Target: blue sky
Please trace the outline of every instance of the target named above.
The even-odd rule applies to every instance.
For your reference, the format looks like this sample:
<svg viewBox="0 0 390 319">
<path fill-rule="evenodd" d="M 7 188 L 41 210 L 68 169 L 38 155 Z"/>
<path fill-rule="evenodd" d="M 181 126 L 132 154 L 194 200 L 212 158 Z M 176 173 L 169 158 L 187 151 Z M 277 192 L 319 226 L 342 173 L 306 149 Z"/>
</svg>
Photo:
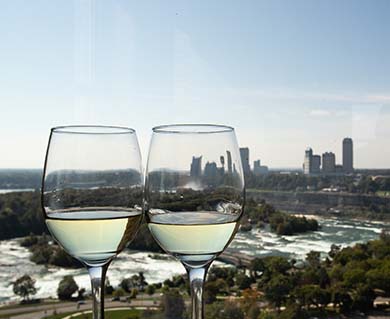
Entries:
<svg viewBox="0 0 390 319">
<path fill-rule="evenodd" d="M 49 0 L 24 1 L 10 0 L 0 4 L 0 142 L 1 148 L 0 167 L 41 167 L 50 127 L 65 124 L 107 124 L 131 126 L 137 130 L 142 151 L 145 158 L 152 127 L 159 124 L 200 122 L 224 123 L 236 127 L 239 143 L 251 148 L 251 161 L 261 157 L 263 164 L 273 167 L 301 167 L 305 147 L 310 146 L 318 153 L 333 150 L 341 163 L 341 141 L 344 136 L 351 136 L 355 143 L 355 167 L 390 167 L 390 1 L 347 0 L 306 1 L 209 1 Z"/>
</svg>

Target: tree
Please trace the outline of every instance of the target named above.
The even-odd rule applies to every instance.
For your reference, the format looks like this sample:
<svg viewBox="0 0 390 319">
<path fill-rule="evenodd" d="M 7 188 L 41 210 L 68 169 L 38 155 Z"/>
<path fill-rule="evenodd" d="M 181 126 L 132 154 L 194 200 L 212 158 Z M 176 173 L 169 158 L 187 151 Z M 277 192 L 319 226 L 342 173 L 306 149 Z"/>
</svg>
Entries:
<svg viewBox="0 0 390 319">
<path fill-rule="evenodd" d="M 114 290 L 113 286 L 111 285 L 108 277 L 106 277 L 105 282 L 105 293 L 106 295 L 110 295 L 113 294 Z"/>
<path fill-rule="evenodd" d="M 265 270 L 265 265 L 263 259 L 259 258 L 255 258 L 255 259 L 251 261 L 250 268 L 251 276 L 254 278 L 259 278 L 259 277 Z"/>
<path fill-rule="evenodd" d="M 247 276 L 243 273 L 239 273 L 236 277 L 236 283 L 240 290 L 241 289 L 246 289 L 250 288 L 250 287 L 253 282 L 251 278 Z"/>
<path fill-rule="evenodd" d="M 275 275 L 265 286 L 265 297 L 279 310 L 281 306 L 287 299 L 289 293 L 292 288 L 292 284 L 289 277 L 285 275 Z"/>
<path fill-rule="evenodd" d="M 332 286 L 329 290 L 331 297 L 331 301 L 335 310 L 338 306 L 340 309 L 341 313 L 347 313 L 351 310 L 352 304 L 352 300 L 349 294 L 347 289 L 343 286 L 341 282 L 338 282 L 333 285 Z"/>
<path fill-rule="evenodd" d="M 366 312 L 373 309 L 374 306 L 375 294 L 372 289 L 368 286 L 366 285 L 360 285 L 353 291 L 352 296 L 352 308 L 363 312 Z"/>
<path fill-rule="evenodd" d="M 231 302 L 225 302 L 224 310 L 224 314 L 223 319 L 244 319 L 244 314 L 243 312 L 237 303 Z"/>
<path fill-rule="evenodd" d="M 207 306 L 206 309 L 206 318 L 221 319 L 244 319 L 244 314 L 242 310 L 237 303 L 233 302 L 226 301 L 225 303 L 217 302 Z"/>
<path fill-rule="evenodd" d="M 382 262 L 378 263 L 378 265 L 373 269 L 367 272 L 366 277 L 367 275 L 367 280 L 370 285 L 370 286 L 383 290 L 389 297 L 390 293 L 390 259 L 384 259 Z"/>
<path fill-rule="evenodd" d="M 247 312 L 247 318 L 250 319 L 257 319 L 259 317 L 260 313 L 260 308 L 255 304 L 253 304 L 249 309 Z"/>
<path fill-rule="evenodd" d="M 270 312 L 264 311 L 262 312 L 261 312 L 258 318 L 259 319 L 277 319 L 280 317 L 275 315 L 277 314 L 275 314 Z"/>
<path fill-rule="evenodd" d="M 346 286 L 352 288 L 359 284 L 364 284 L 366 281 L 366 273 L 363 269 L 355 268 L 351 268 L 344 272 L 344 282 Z"/>
<path fill-rule="evenodd" d="M 138 277 L 137 287 L 141 292 L 144 291 L 144 287 L 148 285 L 145 279 L 144 274 L 143 272 L 139 272 Z"/>
<path fill-rule="evenodd" d="M 205 283 L 203 299 L 206 304 L 210 304 L 216 301 L 217 299 L 216 297 L 219 291 L 219 288 L 216 281 L 208 281 Z"/>
<path fill-rule="evenodd" d="M 72 296 L 78 289 L 79 288 L 73 277 L 73 276 L 68 275 L 63 278 L 60 282 L 57 289 L 57 294 L 60 300 L 70 300 Z"/>
<path fill-rule="evenodd" d="M 24 275 L 16 280 L 13 284 L 13 291 L 16 295 L 21 296 L 24 300 L 28 300 L 30 295 L 35 295 L 37 292 L 37 290 L 34 283 L 37 282 L 28 275 Z"/>
<path fill-rule="evenodd" d="M 286 258 L 281 257 L 277 256 L 272 256 L 274 257 L 269 257 L 265 259 L 265 271 L 266 273 L 275 274 L 286 274 L 286 273 L 291 267 L 291 265 Z"/>
<path fill-rule="evenodd" d="M 180 293 L 176 290 L 171 289 L 171 290 L 165 292 L 162 298 L 162 306 L 164 313 L 165 318 L 170 319 L 182 319 L 184 314 L 185 308 L 185 306 L 183 298 Z"/>
<path fill-rule="evenodd" d="M 125 290 L 127 292 L 131 292 L 131 291 L 133 288 L 137 288 L 138 290 L 143 291 L 145 286 L 147 285 L 143 272 L 139 272 L 139 274 L 137 275 L 133 275 L 132 277 L 123 279 L 120 284 L 119 286 Z"/>
<path fill-rule="evenodd" d="M 129 298 L 132 299 L 136 299 L 136 298 L 138 294 L 138 289 L 134 288 L 132 288 L 130 294 Z"/>
<path fill-rule="evenodd" d="M 146 289 L 146 293 L 149 295 L 153 295 L 155 293 L 156 289 L 154 285 L 148 285 Z"/>
<path fill-rule="evenodd" d="M 77 299 L 82 300 L 84 299 L 84 295 L 86 291 L 86 289 L 84 288 L 80 288 L 78 291 L 78 295 Z"/>
<path fill-rule="evenodd" d="M 310 251 L 306 256 L 306 261 L 309 265 L 309 267 L 314 268 L 319 268 L 320 266 L 320 252 L 314 251 Z"/>
<path fill-rule="evenodd" d="M 286 308 L 277 318 L 280 319 L 301 319 L 306 318 L 308 317 L 306 313 L 296 304 L 288 304 Z"/>
<path fill-rule="evenodd" d="M 114 297 L 119 298 L 124 296 L 125 295 L 125 291 L 121 288 L 117 288 L 119 289 L 114 290 L 113 295 Z"/>
<path fill-rule="evenodd" d="M 133 277 L 123 279 L 119 285 L 119 286 L 127 292 L 130 292 L 133 287 L 134 289 L 137 285 L 136 281 L 138 281 L 138 276 L 137 275 L 131 276 Z M 137 278 L 135 278 L 136 276 Z"/>
<path fill-rule="evenodd" d="M 298 300 L 301 306 L 306 306 L 308 310 L 312 306 L 316 306 L 317 308 L 321 307 L 325 307 L 331 300 L 331 294 L 326 290 L 321 288 L 317 285 L 304 285 L 304 286 L 297 288 L 294 293 Z"/>
<path fill-rule="evenodd" d="M 245 289 L 242 293 L 242 298 L 240 301 L 240 306 L 244 312 L 248 314 L 248 318 L 249 316 L 249 312 L 251 312 L 251 317 L 256 317 L 255 319 L 256 319 L 259 314 L 259 312 L 258 311 L 257 316 L 255 316 L 257 306 L 257 302 L 260 298 L 261 294 L 256 290 L 250 289 Z"/>
<path fill-rule="evenodd" d="M 328 254 L 331 258 L 334 258 L 340 251 L 341 250 L 341 246 L 340 245 L 332 244 L 331 247 L 331 249 Z"/>
</svg>

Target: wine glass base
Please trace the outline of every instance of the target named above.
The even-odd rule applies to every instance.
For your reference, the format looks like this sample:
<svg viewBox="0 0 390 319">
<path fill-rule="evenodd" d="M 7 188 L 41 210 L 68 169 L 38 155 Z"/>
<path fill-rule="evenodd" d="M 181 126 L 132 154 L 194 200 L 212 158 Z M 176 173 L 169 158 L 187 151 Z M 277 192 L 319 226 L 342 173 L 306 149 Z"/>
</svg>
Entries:
<svg viewBox="0 0 390 319">
<path fill-rule="evenodd" d="M 202 268 L 207 266 L 208 265 L 213 261 L 214 261 L 217 256 L 216 252 L 215 254 L 197 254 L 191 255 L 185 254 L 174 254 L 175 257 L 182 262 L 182 263 L 185 267 L 198 268 Z"/>
</svg>

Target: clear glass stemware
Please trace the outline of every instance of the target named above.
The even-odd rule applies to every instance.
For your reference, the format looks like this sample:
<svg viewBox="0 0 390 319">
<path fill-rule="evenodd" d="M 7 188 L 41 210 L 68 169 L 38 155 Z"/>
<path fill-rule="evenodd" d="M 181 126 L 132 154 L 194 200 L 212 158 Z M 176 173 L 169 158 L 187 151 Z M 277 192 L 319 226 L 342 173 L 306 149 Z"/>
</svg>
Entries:
<svg viewBox="0 0 390 319">
<path fill-rule="evenodd" d="M 112 259 L 125 248 L 135 235 L 139 227 L 142 217 L 142 202 L 143 182 L 140 153 L 135 131 L 129 128 L 100 126 L 65 126 L 53 128 L 50 135 L 46 156 L 42 188 L 42 204 L 46 223 L 50 232 L 57 242 L 71 255 L 82 262 L 88 269 L 91 279 L 93 303 L 93 319 L 104 319 L 104 288 L 105 274 Z"/>
<path fill-rule="evenodd" d="M 239 149 L 233 127 L 217 125 L 186 125 L 182 124 L 154 127 L 149 152 L 146 175 L 145 194 L 144 204 L 148 226 L 157 243 L 168 253 L 176 257 L 185 267 L 189 275 L 192 300 L 192 319 L 203 319 L 203 301 L 202 297 L 204 280 L 208 269 L 213 260 L 227 247 L 237 231 L 245 200 L 244 179 Z"/>
</svg>

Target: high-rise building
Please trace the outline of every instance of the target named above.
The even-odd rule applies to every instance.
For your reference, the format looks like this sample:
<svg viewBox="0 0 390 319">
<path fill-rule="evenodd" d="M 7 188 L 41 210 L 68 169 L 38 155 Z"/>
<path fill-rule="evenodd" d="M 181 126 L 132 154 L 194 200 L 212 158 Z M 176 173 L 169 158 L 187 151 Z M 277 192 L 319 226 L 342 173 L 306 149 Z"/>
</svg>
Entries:
<svg viewBox="0 0 390 319">
<path fill-rule="evenodd" d="M 310 173 L 313 174 L 320 174 L 321 170 L 321 156 L 319 155 L 313 155 L 312 157 L 311 168 Z"/>
<path fill-rule="evenodd" d="M 319 155 L 315 155 L 313 154 L 313 150 L 311 148 L 307 148 L 305 152 L 304 164 L 303 165 L 304 174 L 308 175 L 313 174 L 319 174 L 321 171 L 321 158 Z"/>
<path fill-rule="evenodd" d="M 312 162 L 313 152 L 311 148 L 307 148 L 309 149 L 306 149 L 305 154 L 304 162 L 303 166 L 304 174 L 308 175 L 311 174 L 311 170 Z"/>
<path fill-rule="evenodd" d="M 245 147 L 246 148 L 240 148 L 240 155 L 242 163 L 243 170 L 244 174 L 246 174 L 250 173 L 249 155 L 249 148 Z"/>
<path fill-rule="evenodd" d="M 207 162 L 204 169 L 204 176 L 211 178 L 215 178 L 217 176 L 218 172 L 217 166 L 215 162 Z"/>
<path fill-rule="evenodd" d="M 343 175 L 345 173 L 342 165 L 335 165 L 335 173 L 338 175 Z"/>
<path fill-rule="evenodd" d="M 322 172 L 325 174 L 333 174 L 335 173 L 336 165 L 336 161 L 335 154 L 332 152 L 326 152 L 322 154 Z"/>
<path fill-rule="evenodd" d="M 266 166 L 262 166 L 260 160 L 255 160 L 253 164 L 253 173 L 256 175 L 260 175 L 267 174 L 268 172 L 268 167 Z"/>
<path fill-rule="evenodd" d="M 353 142 L 351 138 L 344 138 L 343 143 L 343 158 L 342 160 L 343 164 L 343 169 L 345 173 L 351 173 L 354 171 L 353 164 Z"/>
<path fill-rule="evenodd" d="M 190 176 L 193 177 L 200 177 L 202 173 L 202 156 L 198 157 L 193 156 L 190 170 Z"/>
<path fill-rule="evenodd" d="M 233 171 L 232 160 L 231 152 L 230 151 L 226 151 L 227 155 L 227 164 L 228 172 L 230 175 Z"/>
</svg>

